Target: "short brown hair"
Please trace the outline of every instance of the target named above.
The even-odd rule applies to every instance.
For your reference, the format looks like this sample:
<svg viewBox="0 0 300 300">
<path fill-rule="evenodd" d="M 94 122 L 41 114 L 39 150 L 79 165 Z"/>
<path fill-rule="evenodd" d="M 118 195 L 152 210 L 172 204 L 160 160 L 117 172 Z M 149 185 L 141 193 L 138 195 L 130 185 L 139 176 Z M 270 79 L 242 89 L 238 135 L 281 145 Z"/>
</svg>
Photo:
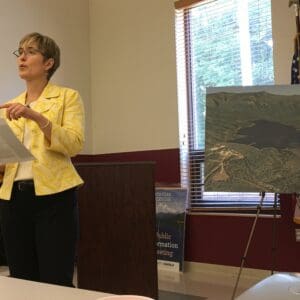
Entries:
<svg viewBox="0 0 300 300">
<path fill-rule="evenodd" d="M 55 41 L 51 38 L 49 37 L 36 32 L 35 32 L 28 34 L 21 39 L 19 43 L 20 48 L 21 47 L 25 44 L 28 44 L 35 43 L 38 50 L 40 50 L 45 59 L 53 58 L 54 62 L 52 68 L 48 70 L 47 79 L 49 80 L 60 65 L 60 50 L 58 46 Z"/>
</svg>

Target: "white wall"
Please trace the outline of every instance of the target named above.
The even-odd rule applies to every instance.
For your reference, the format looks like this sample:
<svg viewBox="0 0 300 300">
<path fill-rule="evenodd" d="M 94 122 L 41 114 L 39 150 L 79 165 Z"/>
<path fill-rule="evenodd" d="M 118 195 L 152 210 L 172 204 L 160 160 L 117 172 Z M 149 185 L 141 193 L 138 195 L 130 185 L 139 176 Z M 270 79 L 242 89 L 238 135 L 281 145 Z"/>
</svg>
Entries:
<svg viewBox="0 0 300 300">
<path fill-rule="evenodd" d="M 36 30 L 55 38 L 62 51 L 62 65 L 52 80 L 57 83 L 78 89 L 83 97 L 87 114 L 87 141 L 84 153 L 92 153 L 96 154 L 144 150 L 178 148 L 178 123 L 176 85 L 176 74 L 173 0 L 51 0 L 0 0 L 0 34 L 2 38 L 0 50 L 0 103 L 24 90 L 23 82 L 18 78 L 15 59 L 11 53 L 17 48 L 19 39 L 25 34 Z M 293 9 L 288 7 L 288 1 L 272 0 L 275 80 L 279 84 L 290 83 L 290 68 L 293 49 L 293 38 L 295 34 L 295 18 Z"/>
<path fill-rule="evenodd" d="M 90 0 L 91 56 L 91 90 L 93 110 L 93 129 L 94 153 L 109 153 L 159 149 L 178 148 L 178 118 L 177 107 L 174 14 L 173 0 L 104 0 Z"/>
<path fill-rule="evenodd" d="M 173 148 L 178 147 L 178 137 L 175 56 L 174 27 L 174 0 L 90 0 L 91 32 L 91 72 L 92 86 L 91 90 L 93 110 L 93 129 L 94 153 L 106 153 L 141 150 Z M 280 84 L 290 84 L 290 68 L 293 49 L 293 38 L 295 34 L 295 19 L 293 9 L 288 7 L 288 1 L 278 0 L 272 0 L 275 83 Z"/>
<path fill-rule="evenodd" d="M 288 1 L 278 0 L 272 0 L 272 26 L 273 30 L 274 52 L 274 66 L 275 82 L 278 84 L 291 84 L 291 65 L 294 45 L 293 40 L 296 34 L 296 28 L 295 13 L 293 7 L 289 8 L 288 5 Z"/>
<path fill-rule="evenodd" d="M 19 79 L 16 64 L 16 59 L 11 53 L 18 48 L 18 42 L 25 34 L 36 31 L 54 38 L 60 47 L 61 51 L 61 66 L 53 77 L 52 82 L 71 87 L 78 90 L 81 94 L 85 104 L 87 119 L 86 140 L 87 140 L 84 152 L 92 152 L 91 115 L 90 84 L 90 54 L 89 31 L 89 10 L 88 1 L 83 0 L 0 0 L 0 34 L 1 38 L 0 57 L 0 103 L 15 96 L 25 89 L 23 81 Z"/>
</svg>

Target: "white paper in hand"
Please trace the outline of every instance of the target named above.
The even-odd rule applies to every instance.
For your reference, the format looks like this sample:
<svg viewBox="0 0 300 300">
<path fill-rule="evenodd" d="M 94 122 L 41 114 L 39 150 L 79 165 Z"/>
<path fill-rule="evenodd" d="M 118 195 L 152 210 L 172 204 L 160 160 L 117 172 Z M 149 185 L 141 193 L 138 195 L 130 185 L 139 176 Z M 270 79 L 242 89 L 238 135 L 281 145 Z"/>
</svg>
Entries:
<svg viewBox="0 0 300 300">
<path fill-rule="evenodd" d="M 20 162 L 25 161 L 34 160 L 34 157 L 32 155 L 25 147 L 17 138 L 11 130 L 9 126 L 7 125 L 6 121 L 0 118 L 0 164 L 2 164 L 14 162 Z"/>
</svg>

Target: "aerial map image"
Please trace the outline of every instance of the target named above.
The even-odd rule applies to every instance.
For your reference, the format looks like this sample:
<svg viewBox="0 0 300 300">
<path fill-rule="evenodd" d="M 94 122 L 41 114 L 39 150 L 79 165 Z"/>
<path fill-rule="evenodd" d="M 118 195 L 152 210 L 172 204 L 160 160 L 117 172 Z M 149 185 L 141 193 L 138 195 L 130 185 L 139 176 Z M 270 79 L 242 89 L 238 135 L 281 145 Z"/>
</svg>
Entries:
<svg viewBox="0 0 300 300">
<path fill-rule="evenodd" d="M 241 87 L 231 88 L 212 88 L 207 90 L 206 103 L 205 144 L 205 191 L 244 192 L 262 192 L 291 193 L 300 191 L 300 88 L 294 85 L 288 86 Z"/>
</svg>

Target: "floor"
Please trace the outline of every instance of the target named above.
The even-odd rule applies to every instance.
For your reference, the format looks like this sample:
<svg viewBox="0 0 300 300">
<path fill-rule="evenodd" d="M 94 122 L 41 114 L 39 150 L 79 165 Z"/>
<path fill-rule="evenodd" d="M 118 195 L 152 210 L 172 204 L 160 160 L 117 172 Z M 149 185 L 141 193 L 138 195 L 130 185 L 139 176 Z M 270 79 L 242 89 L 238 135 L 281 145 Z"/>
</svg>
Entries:
<svg viewBox="0 0 300 300">
<path fill-rule="evenodd" d="M 185 272 L 181 273 L 163 270 L 159 270 L 158 274 L 159 280 L 159 300 L 230 300 L 232 296 L 233 291 L 236 280 L 236 276 L 238 268 L 213 265 L 203 264 L 197 264 L 197 268 L 189 266 L 185 268 Z M 237 296 L 243 291 L 247 289 L 270 274 L 268 271 L 250 270 L 245 269 L 242 273 L 239 283 L 236 295 Z M 8 268 L 0 265 L 0 275 L 4 276 L 8 275 Z M 74 282 L 76 282 L 76 273 L 75 275 Z"/>
</svg>

